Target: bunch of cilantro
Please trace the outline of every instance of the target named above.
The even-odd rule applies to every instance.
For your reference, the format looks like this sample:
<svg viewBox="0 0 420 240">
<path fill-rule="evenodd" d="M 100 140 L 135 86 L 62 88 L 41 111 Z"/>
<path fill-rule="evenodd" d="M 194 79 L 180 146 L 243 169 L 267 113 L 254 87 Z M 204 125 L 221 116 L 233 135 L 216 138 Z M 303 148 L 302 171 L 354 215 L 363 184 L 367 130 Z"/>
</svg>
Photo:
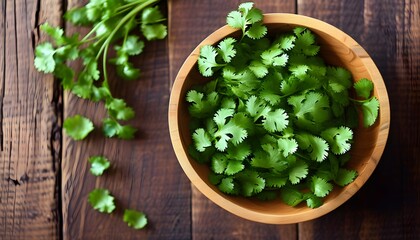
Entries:
<svg viewBox="0 0 420 240">
<path fill-rule="evenodd" d="M 121 124 L 121 121 L 131 120 L 135 115 L 133 109 L 126 104 L 125 100 L 114 97 L 110 91 L 107 67 L 109 62 L 114 65 L 119 76 L 127 80 L 134 80 L 140 78 L 140 69 L 136 68 L 130 61 L 130 57 L 142 54 L 145 42 L 165 38 L 167 34 L 167 27 L 162 23 L 165 19 L 157 6 L 153 6 L 160 0 L 90 0 L 85 6 L 69 10 L 65 15 L 66 20 L 75 25 L 90 27 L 90 31 L 81 38 L 77 33 L 71 36 L 66 36 L 63 29 L 51 26 L 46 22 L 39 28 L 49 36 L 52 42 L 44 42 L 36 46 L 34 64 L 37 70 L 46 73 L 51 73 L 60 80 L 64 89 L 81 98 L 90 100 L 94 102 L 103 101 L 108 116 L 102 120 L 102 128 L 104 135 L 108 137 L 117 137 L 123 139 L 133 139 L 136 130 L 133 126 Z M 92 123 L 88 118 L 76 115 L 64 121 L 64 128 L 69 136 L 76 140 L 84 139 L 94 128 Z M 71 64 L 76 61 L 82 63 L 82 69 L 76 68 Z M 109 59 L 111 45 L 114 49 L 115 56 Z"/>
<path fill-rule="evenodd" d="M 189 150 L 191 156 L 199 162 L 208 164 L 211 169 L 210 180 L 224 193 L 248 197 L 255 196 L 261 199 L 276 199 L 279 195 L 286 204 L 293 206 L 305 201 L 310 209 L 321 206 L 324 198 L 330 193 L 335 185 L 344 186 L 352 182 L 357 176 L 357 172 L 346 168 L 345 164 L 350 158 L 349 152 L 353 139 L 353 129 L 358 126 L 359 111 L 363 117 L 363 126 L 368 127 L 374 124 L 378 115 L 379 101 L 372 95 L 373 83 L 367 79 L 362 79 L 353 84 L 350 72 L 340 67 L 328 66 L 319 55 L 320 46 L 316 44 L 316 37 L 308 28 L 296 27 L 292 32 L 285 32 L 274 37 L 268 37 L 261 10 L 254 7 L 252 2 L 240 4 L 238 10 L 228 14 L 227 23 L 230 27 L 241 30 L 242 34 L 239 38 L 227 37 L 214 46 L 206 45 L 201 48 L 198 60 L 199 72 L 205 77 L 213 77 L 204 85 L 196 86 L 187 92 L 186 99 L 189 103 L 190 125 L 193 141 Z M 357 98 L 349 97 L 352 92 L 356 92 Z"/>
</svg>

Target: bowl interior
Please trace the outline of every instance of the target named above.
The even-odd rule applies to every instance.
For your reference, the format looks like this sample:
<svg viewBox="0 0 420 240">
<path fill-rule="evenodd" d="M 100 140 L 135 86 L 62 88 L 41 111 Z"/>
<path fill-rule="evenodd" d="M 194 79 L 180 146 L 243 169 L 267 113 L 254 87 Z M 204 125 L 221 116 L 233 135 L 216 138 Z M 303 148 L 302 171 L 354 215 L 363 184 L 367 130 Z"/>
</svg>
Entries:
<svg viewBox="0 0 420 240">
<path fill-rule="evenodd" d="M 239 216 L 255 221 L 267 223 L 291 223 L 309 220 L 327 213 L 340 205 L 353 195 L 364 183 L 371 174 L 377 163 L 384 148 L 378 149 L 378 138 L 381 126 L 384 124 L 383 119 L 387 120 L 385 126 L 389 124 L 389 117 L 383 117 L 383 109 L 388 103 L 387 95 L 382 94 L 383 81 L 376 67 L 365 51 L 350 37 L 334 27 L 318 20 L 297 15 L 287 14 L 270 14 L 265 16 L 265 23 L 270 34 L 276 34 L 291 30 L 297 26 L 306 26 L 317 35 L 317 41 L 321 48 L 321 54 L 327 64 L 347 68 L 352 74 L 354 80 L 365 78 L 371 79 L 375 84 L 374 94 L 381 102 L 381 113 L 377 122 L 373 127 L 367 129 L 360 126 L 355 132 L 354 142 L 351 152 L 352 157 L 346 167 L 357 170 L 359 176 L 354 182 L 343 188 L 335 187 L 325 200 L 323 205 L 316 209 L 310 209 L 305 204 L 301 204 L 296 207 L 291 207 L 285 204 L 279 199 L 271 201 L 261 201 L 251 198 L 237 197 L 224 194 L 208 181 L 208 176 L 210 171 L 208 166 L 198 163 L 188 155 L 188 147 L 191 143 L 191 134 L 189 128 L 188 104 L 185 100 L 186 93 L 194 85 L 201 84 L 212 79 L 205 78 L 199 74 L 196 62 L 200 46 L 208 44 L 215 44 L 227 35 L 235 35 L 235 31 L 228 27 L 223 27 L 211 35 L 198 46 L 183 65 L 177 77 L 171 94 L 170 113 L 169 117 L 172 142 L 179 161 L 183 169 L 194 185 L 205 195 L 221 207 Z"/>
</svg>

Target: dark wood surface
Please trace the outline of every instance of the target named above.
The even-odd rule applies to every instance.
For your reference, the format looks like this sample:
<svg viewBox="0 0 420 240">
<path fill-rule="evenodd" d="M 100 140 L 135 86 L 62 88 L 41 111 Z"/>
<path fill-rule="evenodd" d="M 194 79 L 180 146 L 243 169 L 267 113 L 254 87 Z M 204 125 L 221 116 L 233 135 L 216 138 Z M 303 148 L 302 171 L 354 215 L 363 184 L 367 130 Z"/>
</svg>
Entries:
<svg viewBox="0 0 420 240">
<path fill-rule="evenodd" d="M 135 82 L 112 82 L 111 87 L 116 96 L 124 97 L 137 113 L 136 118 L 130 122 L 141 130 L 134 141 L 105 139 L 97 129 L 84 141 L 75 142 L 64 135 L 61 127 L 63 117 L 79 114 L 90 116 L 98 126 L 105 113 L 101 104 L 90 103 L 63 92 L 51 76 L 36 72 L 33 66 L 33 52 L 36 44 L 45 40 L 46 36 L 39 31 L 39 25 L 47 21 L 53 25 L 62 25 L 68 33 L 87 31 L 67 24 L 61 18 L 66 9 L 85 4 L 86 0 L 0 0 L 0 125 L 0 239 L 259 239 L 418 239 L 420 235 L 420 50 L 420 1 L 378 0 L 350 1 L 340 0 L 255 0 L 256 5 L 265 12 L 282 12 L 297 13 L 321 19 L 345 31 L 366 49 L 381 71 L 387 87 L 391 106 L 391 129 L 386 149 L 377 168 L 369 180 L 356 195 L 336 210 L 316 220 L 290 225 L 269 225 L 251 222 L 232 215 L 211 202 L 192 186 L 180 167 L 173 152 L 169 137 L 167 113 L 170 90 L 177 72 L 185 59 L 200 41 L 225 23 L 226 14 L 238 6 L 239 0 L 177 0 L 161 1 L 161 6 L 168 14 L 169 34 L 168 39 L 147 44 L 145 54 L 136 59 L 136 65 L 142 69 L 142 79 Z M 117 210 L 109 216 L 93 210 L 87 202 L 87 195 L 95 187 L 107 187 L 116 198 Z M 138 231 L 127 227 L 121 218 L 124 208 L 143 210 L 149 216 L 149 224 L 146 229 Z M 101 153 L 111 159 L 112 167 L 104 176 L 97 178 L 89 174 L 88 157 Z"/>
</svg>

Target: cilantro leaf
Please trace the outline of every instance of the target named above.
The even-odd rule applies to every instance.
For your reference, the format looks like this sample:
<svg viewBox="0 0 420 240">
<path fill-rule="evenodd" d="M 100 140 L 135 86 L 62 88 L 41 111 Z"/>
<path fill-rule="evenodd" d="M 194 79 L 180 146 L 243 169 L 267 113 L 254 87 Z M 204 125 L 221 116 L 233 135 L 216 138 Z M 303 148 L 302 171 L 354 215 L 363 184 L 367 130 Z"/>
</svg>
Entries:
<svg viewBox="0 0 420 240">
<path fill-rule="evenodd" d="M 281 138 L 277 140 L 278 147 L 280 151 L 282 151 L 283 156 L 286 157 L 296 152 L 298 148 L 298 144 L 295 139 L 291 139 Z"/>
<path fill-rule="evenodd" d="M 141 29 L 143 34 L 146 38 L 148 41 L 159 39 L 164 39 L 167 35 L 167 26 L 163 24 L 143 24 Z"/>
<path fill-rule="evenodd" d="M 295 32 L 296 35 L 295 46 L 293 49 L 294 52 L 302 53 L 308 56 L 314 56 L 319 52 L 320 48 L 318 45 L 315 45 L 315 36 L 309 29 L 305 29 L 299 33 Z"/>
<path fill-rule="evenodd" d="M 112 137 L 116 136 L 121 139 L 133 139 L 134 135 L 137 130 L 137 129 L 129 125 L 122 125 L 115 120 L 110 118 L 106 118 L 104 119 L 103 120 L 103 125 L 102 130 L 103 132 L 106 137 Z"/>
<path fill-rule="evenodd" d="M 189 113 L 194 117 L 199 118 L 204 118 L 212 116 L 215 113 L 219 103 L 219 95 L 215 92 L 213 92 L 205 96 L 204 93 L 199 92 L 195 90 L 192 90 L 187 93 L 186 100 L 192 104 L 187 108 L 189 109 Z"/>
<path fill-rule="evenodd" d="M 243 165 L 242 161 L 233 160 L 229 160 L 228 162 L 224 173 L 227 175 L 232 175 L 236 174 L 241 171 L 245 168 L 244 163 Z"/>
<path fill-rule="evenodd" d="M 331 151 L 335 154 L 343 154 L 348 151 L 350 150 L 351 145 L 351 141 L 353 137 L 353 133 L 351 129 L 347 127 L 335 127 L 324 130 L 321 134 L 322 139 L 323 138 L 329 143 Z"/>
<path fill-rule="evenodd" d="M 269 112 L 264 115 L 265 119 L 261 122 L 263 122 L 263 126 L 267 131 L 272 132 L 279 132 L 283 130 L 287 127 L 289 122 L 287 113 L 282 109 L 280 108 Z"/>
<path fill-rule="evenodd" d="M 95 210 L 97 210 L 102 213 L 108 213 L 108 214 L 113 212 L 115 208 L 114 197 L 110 194 L 108 190 L 104 189 L 96 189 L 91 192 L 90 192 L 88 197 L 88 201 Z"/>
<path fill-rule="evenodd" d="M 222 192 L 230 194 L 236 194 L 238 193 L 236 187 L 235 187 L 236 185 L 232 177 L 225 177 L 227 178 L 223 178 L 218 186 L 218 187 Z"/>
<path fill-rule="evenodd" d="M 281 198 L 286 204 L 291 206 L 295 206 L 304 201 L 304 197 L 302 193 L 295 189 L 291 188 L 285 188 L 282 188 L 280 194 L 281 192 Z"/>
<path fill-rule="evenodd" d="M 133 109 L 132 108 L 127 106 L 126 102 L 122 99 L 121 99 L 114 98 L 109 101 L 106 102 L 105 107 L 107 108 L 110 115 L 118 120 L 129 120 L 133 118 L 135 114 Z"/>
<path fill-rule="evenodd" d="M 141 229 L 145 227 L 147 225 L 148 221 L 147 216 L 142 212 L 141 212 L 134 210 L 126 209 L 124 210 L 123 221 L 127 223 L 129 227 L 131 227 L 135 229 Z"/>
<path fill-rule="evenodd" d="M 140 40 L 138 36 L 133 35 L 129 35 L 126 40 L 122 46 L 115 46 L 115 48 L 118 52 L 125 53 L 129 55 L 137 55 L 141 53 L 143 51 L 144 47 L 144 42 Z"/>
<path fill-rule="evenodd" d="M 165 20 L 162 14 L 157 6 L 154 7 L 149 7 L 144 9 L 142 13 L 141 20 L 142 24 L 141 25 L 141 29 L 143 34 L 146 38 L 148 40 L 164 39 L 167 35 L 167 29 L 166 25 L 158 22 Z"/>
<path fill-rule="evenodd" d="M 49 35 L 55 43 L 59 46 L 63 45 L 65 42 L 64 35 L 63 37 L 64 32 L 63 29 L 62 29 L 58 27 L 54 27 L 50 26 L 47 22 L 40 26 L 40 29 Z"/>
<path fill-rule="evenodd" d="M 106 158 L 102 156 L 92 156 L 94 157 L 90 157 L 88 161 L 92 164 L 91 165 L 90 171 L 94 176 L 98 176 L 102 175 L 104 171 L 110 167 L 110 163 L 107 158 Z"/>
<path fill-rule="evenodd" d="M 296 184 L 298 183 L 307 176 L 308 172 L 308 166 L 305 162 L 301 160 L 297 160 L 295 164 L 289 169 L 289 179 L 292 184 Z"/>
<path fill-rule="evenodd" d="M 296 139 L 300 148 L 307 151 L 308 152 L 311 159 L 317 161 L 317 162 L 321 162 L 327 158 L 328 154 L 329 146 L 327 142 L 323 139 L 319 137 L 315 136 L 306 133 L 296 134 Z"/>
<path fill-rule="evenodd" d="M 226 169 L 228 160 L 227 159 L 225 155 L 221 154 L 215 154 L 212 158 L 211 164 L 211 168 L 214 173 L 219 174 L 223 174 Z"/>
<path fill-rule="evenodd" d="M 312 208 L 316 208 L 320 207 L 323 203 L 321 198 L 313 194 L 310 194 L 308 193 L 304 195 L 304 198 L 306 198 L 306 202 L 308 207 Z"/>
<path fill-rule="evenodd" d="M 356 90 L 356 94 L 360 97 L 366 99 L 367 99 L 370 97 L 371 93 L 373 90 L 373 82 L 365 78 L 363 78 L 361 79 L 355 83 L 354 84 L 354 89 Z"/>
<path fill-rule="evenodd" d="M 303 95 L 294 95 L 288 98 L 288 103 L 293 106 L 293 110 L 296 120 L 296 124 L 309 130 L 314 129 L 315 127 L 329 119 L 331 115 L 330 113 L 328 97 L 318 92 L 310 92 Z"/>
<path fill-rule="evenodd" d="M 52 45 L 51 43 L 47 42 L 40 44 L 36 47 L 35 52 L 34 66 L 35 66 L 38 71 L 41 71 L 45 73 L 51 73 L 54 71 L 56 64 L 54 59 L 54 55 L 56 51 Z"/>
<path fill-rule="evenodd" d="M 85 138 L 94 128 L 93 124 L 89 119 L 84 117 L 80 115 L 75 115 L 64 120 L 63 127 L 67 134 L 68 135 L 75 140 L 81 140 Z"/>
<path fill-rule="evenodd" d="M 268 73 L 268 69 L 266 65 L 265 65 L 261 62 L 257 60 L 255 60 L 250 63 L 249 68 L 258 78 L 262 78 L 266 76 Z"/>
<path fill-rule="evenodd" d="M 373 125 L 375 123 L 378 116 L 379 110 L 379 102 L 377 98 L 375 97 L 374 97 L 369 100 L 363 102 L 360 106 L 362 110 L 363 116 L 363 123 L 365 127 L 369 127 Z"/>
<path fill-rule="evenodd" d="M 338 171 L 336 178 L 334 180 L 335 183 L 340 186 L 345 186 L 354 181 L 358 174 L 357 173 L 355 170 L 349 170 L 342 168 L 341 167 Z"/>
<path fill-rule="evenodd" d="M 253 39 L 259 39 L 266 35 L 267 31 L 266 26 L 262 25 L 261 22 L 263 18 L 262 12 L 258 9 L 253 7 L 254 3 L 250 2 L 239 4 L 238 11 L 233 11 L 228 14 L 227 19 L 227 23 L 230 27 L 240 29 L 242 30 L 243 34 Z"/>
<path fill-rule="evenodd" d="M 250 28 L 246 31 L 246 36 L 247 36 L 252 39 L 259 39 L 263 37 L 267 34 L 267 27 L 263 25 L 259 22 L 252 24 Z"/>
<path fill-rule="evenodd" d="M 201 129 L 196 129 L 192 137 L 196 148 L 199 152 L 204 152 L 206 148 L 212 146 L 211 141 L 211 139 L 209 135 L 204 129 L 200 128 Z"/>
<path fill-rule="evenodd" d="M 323 179 L 315 176 L 313 176 L 310 183 L 310 186 L 309 186 L 312 192 L 318 197 L 325 197 L 332 189 L 333 187 L 334 186 Z"/>
<path fill-rule="evenodd" d="M 199 70 L 202 75 L 206 77 L 211 77 L 214 73 L 214 68 L 220 67 L 221 65 L 216 62 L 216 57 L 218 54 L 216 50 L 213 46 L 207 45 L 206 45 L 202 47 L 201 46 L 200 53 L 198 60 L 198 64 Z"/>
<path fill-rule="evenodd" d="M 226 38 L 220 42 L 218 46 L 218 51 L 220 55 L 226 63 L 227 63 L 231 62 L 232 58 L 236 55 L 236 51 L 234 47 L 234 43 L 237 41 L 233 38 Z"/>
<path fill-rule="evenodd" d="M 241 194 L 244 196 L 251 196 L 256 194 L 260 192 L 264 189 L 265 185 L 265 180 L 261 177 L 259 175 L 256 171 L 248 170 L 243 170 L 243 171 L 239 173 L 236 175 L 236 179 L 241 183 Z"/>
</svg>

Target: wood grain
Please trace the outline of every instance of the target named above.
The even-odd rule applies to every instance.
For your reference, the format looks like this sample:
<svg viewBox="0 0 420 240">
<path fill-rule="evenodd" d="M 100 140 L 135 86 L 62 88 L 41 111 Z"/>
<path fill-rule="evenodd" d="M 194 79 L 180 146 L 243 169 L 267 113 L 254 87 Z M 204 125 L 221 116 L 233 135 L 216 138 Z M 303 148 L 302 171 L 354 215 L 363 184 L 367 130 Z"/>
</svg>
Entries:
<svg viewBox="0 0 420 240">
<path fill-rule="evenodd" d="M 298 2 L 299 13 L 319 18 L 340 28 L 355 38 L 369 53 L 382 73 L 388 89 L 391 107 L 391 129 L 386 149 L 377 168 L 369 181 L 351 200 L 335 211 L 317 220 L 299 224 L 299 236 L 303 239 L 324 239 L 328 238 L 353 239 L 416 239 L 420 234 L 419 204 L 420 200 L 419 161 L 419 147 L 412 147 L 419 145 L 419 72 L 420 60 L 419 1 L 379 1 L 374 0 L 364 1 L 329 1 L 303 0 Z M 330 230 L 334 225 L 334 231 Z"/>
<path fill-rule="evenodd" d="M 185 0 L 181 1 L 169 1 L 169 8 L 170 27 L 169 44 L 170 76 L 170 81 L 173 82 L 177 73 L 183 62 L 196 46 L 206 37 L 215 30 L 226 24 L 226 15 L 237 7 L 241 1 L 224 1 L 220 0 L 204 1 Z M 297 238 L 296 231 L 296 225 L 288 225 L 278 226 L 261 224 L 242 219 L 227 212 L 211 202 L 195 188 L 193 186 L 192 205 L 192 235 L 193 239 L 293 239 Z M 295 7 L 294 2 L 288 1 L 254 1 L 257 7 L 261 8 L 265 12 L 295 12 Z M 182 17 L 188 12 L 188 18 Z"/>
<path fill-rule="evenodd" d="M 38 73 L 33 66 L 33 53 L 35 44 L 45 40 L 45 36 L 38 31 L 39 23 L 46 21 L 58 25 L 61 18 L 61 1 L 54 0 L 38 1 L 25 1 L 0 1 L 0 8 L 0 55 L 0 121 L 1 125 L 0 146 L 0 239 L 58 239 L 61 233 L 59 201 L 58 182 L 61 131 L 60 92 L 52 77 Z"/>
<path fill-rule="evenodd" d="M 169 94 L 167 41 L 163 40 L 146 44 L 145 52 L 138 58 L 134 58 L 134 62 L 142 71 L 142 76 L 140 80 L 131 82 L 120 80 L 111 72 L 111 90 L 116 97 L 124 98 L 134 109 L 137 115 L 130 123 L 139 129 L 136 139 L 128 141 L 113 139 L 105 139 L 99 129 L 95 130 L 87 139 L 80 142 L 73 141 L 65 135 L 63 139 L 63 193 L 64 239 L 191 239 L 190 192 L 189 185 L 186 178 L 180 177 L 182 173 L 171 148 L 169 137 L 166 117 Z M 102 103 L 96 104 L 87 102 L 66 93 L 64 101 L 64 116 L 71 116 L 75 114 L 81 114 L 93 119 L 95 126 L 99 126 L 104 115 Z M 87 200 L 88 193 L 96 187 L 107 188 L 115 196 L 117 208 L 115 212 L 110 215 L 100 213 L 92 209 Z M 149 222 L 147 228 L 140 231 L 129 228 L 123 221 L 123 212 L 125 208 L 135 209 L 145 212 L 148 216 Z M 103 155 L 109 158 L 111 162 L 111 169 L 100 177 L 95 177 L 90 174 L 87 159 L 94 155 Z M 83 4 L 87 1 L 69 1 L 68 8 Z M 68 33 L 84 30 L 67 25 Z"/>
</svg>

